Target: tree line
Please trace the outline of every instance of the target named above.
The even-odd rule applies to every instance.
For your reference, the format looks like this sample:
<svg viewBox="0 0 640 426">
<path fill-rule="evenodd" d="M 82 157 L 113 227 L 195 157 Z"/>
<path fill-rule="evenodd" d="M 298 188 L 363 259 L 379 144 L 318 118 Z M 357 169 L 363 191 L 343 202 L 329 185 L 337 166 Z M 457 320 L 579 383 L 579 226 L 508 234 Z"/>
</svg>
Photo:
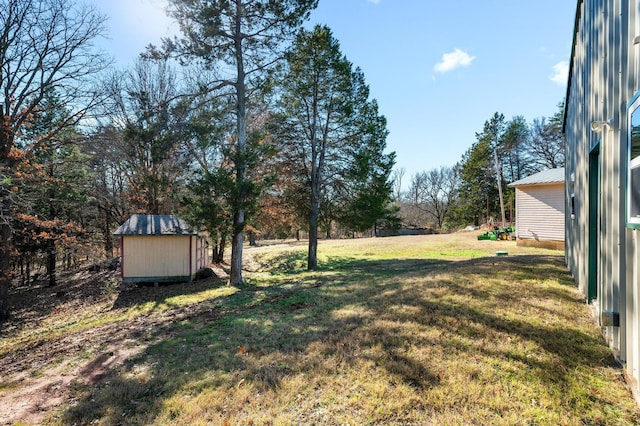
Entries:
<svg viewBox="0 0 640 426">
<path fill-rule="evenodd" d="M 56 268 L 72 268 L 81 260 L 99 253 L 108 258 L 115 254 L 112 231 L 133 213 L 178 214 L 208 232 L 215 247 L 213 260 L 221 260 L 231 247 L 230 285 L 242 286 L 242 251 L 246 234 L 252 242 L 257 235 L 283 238 L 304 230 L 309 236 L 308 269 L 316 269 L 319 232 L 362 232 L 385 220 L 394 217 L 391 177 L 396 155 L 386 152 L 387 123 L 370 93 L 363 72 L 346 58 L 328 26 L 318 25 L 308 30 L 302 27 L 318 0 L 243 0 L 200 2 L 171 0 L 168 14 L 179 23 L 181 33 L 157 46 L 150 45 L 130 68 L 116 71 L 105 53 L 95 49 L 97 39 L 106 35 L 105 17 L 92 8 L 66 0 L 0 0 L 0 292 L 0 320 L 9 317 L 8 290 L 18 277 L 27 282 L 36 266 L 44 265 L 50 286 L 56 285 Z"/>
<path fill-rule="evenodd" d="M 97 39 L 106 36 L 105 17 L 90 7 L 67 0 L 0 0 L 0 232 L 0 320 L 9 317 L 9 290 L 12 283 L 27 283 L 44 268 L 50 286 L 55 286 L 58 268 L 76 268 L 81 261 L 113 257 L 117 252 L 111 232 L 132 214 L 178 214 L 209 233 L 215 261 L 222 261 L 231 251 L 230 285 L 243 286 L 242 263 L 244 239 L 292 237 L 304 231 L 308 236 L 307 268 L 317 269 L 317 246 L 320 235 L 364 233 L 378 227 L 397 228 L 405 224 L 446 229 L 470 223 L 477 224 L 496 214 L 496 181 L 503 185 L 542 168 L 559 166 L 562 162 L 561 114 L 529 124 L 520 116 L 508 121 L 496 112 L 457 165 L 412 175 L 408 192 L 402 190 L 403 170 L 393 170 L 396 154 L 386 152 L 387 125 L 376 101 L 372 98 L 363 72 L 346 58 L 328 26 L 302 27 L 318 0 L 243 0 L 199 2 L 170 0 L 168 13 L 179 25 L 181 33 L 143 51 L 135 63 L 126 69 L 115 69 L 107 53 L 96 49 Z M 499 168 L 492 161 L 493 151 L 498 154 Z"/>
<path fill-rule="evenodd" d="M 457 164 L 419 172 L 409 177 L 408 190 L 403 190 L 404 169 L 394 170 L 392 177 L 394 199 L 405 224 L 416 227 L 430 227 L 436 230 L 458 229 L 470 225 L 477 226 L 486 223 L 498 223 L 502 221 L 499 187 L 503 193 L 506 220 L 511 223 L 515 218 L 514 206 L 515 200 L 515 190 L 507 185 L 537 172 L 565 166 L 564 141 L 562 130 L 564 102 L 560 102 L 555 114 L 550 118 L 540 117 L 529 123 L 520 115 L 506 121 L 503 114 L 497 112 L 485 122 L 482 131 L 475 133 L 476 140 Z"/>
</svg>

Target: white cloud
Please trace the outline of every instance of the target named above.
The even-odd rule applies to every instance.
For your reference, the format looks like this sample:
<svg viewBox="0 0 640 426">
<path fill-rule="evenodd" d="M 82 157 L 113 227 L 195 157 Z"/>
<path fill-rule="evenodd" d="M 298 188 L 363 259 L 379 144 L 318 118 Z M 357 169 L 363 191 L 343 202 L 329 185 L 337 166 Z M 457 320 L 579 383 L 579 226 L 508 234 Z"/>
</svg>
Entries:
<svg viewBox="0 0 640 426">
<path fill-rule="evenodd" d="M 368 0 L 370 3 L 374 4 L 378 4 L 382 1 L 380 0 Z"/>
<path fill-rule="evenodd" d="M 476 59 L 475 57 L 470 55 L 466 52 L 457 48 L 452 52 L 443 54 L 441 60 L 434 67 L 434 71 L 440 73 L 445 73 L 454 70 L 458 68 L 467 67 Z"/>
<path fill-rule="evenodd" d="M 567 61 L 561 61 L 552 67 L 553 72 L 549 79 L 558 85 L 563 86 L 567 84 L 569 68 L 569 65 Z"/>
</svg>

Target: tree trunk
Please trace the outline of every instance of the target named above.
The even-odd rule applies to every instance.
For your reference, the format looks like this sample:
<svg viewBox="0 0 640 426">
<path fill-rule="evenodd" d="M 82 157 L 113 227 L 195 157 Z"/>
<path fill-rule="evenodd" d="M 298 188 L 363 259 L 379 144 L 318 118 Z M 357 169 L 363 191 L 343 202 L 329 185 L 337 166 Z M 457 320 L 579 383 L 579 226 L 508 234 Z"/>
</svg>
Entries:
<svg viewBox="0 0 640 426">
<path fill-rule="evenodd" d="M 244 108 L 244 101 L 239 109 L 242 113 L 242 119 L 238 118 L 238 142 L 236 150 L 236 184 L 239 190 L 238 195 L 236 211 L 233 217 L 233 227 L 231 261 L 231 268 L 229 281 L 229 285 L 234 286 L 243 286 L 242 265 L 245 218 L 246 191 L 244 181 L 246 177 L 245 156 L 246 126 L 246 116 Z"/>
<path fill-rule="evenodd" d="M 486 219 L 487 223 L 489 221 L 491 216 L 490 207 L 490 201 L 488 196 L 487 195 L 486 206 Z"/>
<path fill-rule="evenodd" d="M 216 241 L 213 251 L 212 258 L 212 262 L 215 263 L 222 263 L 224 262 L 224 258 L 225 244 L 227 236 L 226 235 L 222 235 L 218 241 Z"/>
<path fill-rule="evenodd" d="M 113 238 L 111 232 L 111 215 L 105 208 L 104 211 L 105 217 L 103 233 L 104 237 L 104 245 L 105 253 L 108 259 L 112 259 L 114 257 L 113 253 L 114 247 L 113 242 Z"/>
<path fill-rule="evenodd" d="M 2 197 L 2 202 L 0 210 L 0 321 L 8 319 L 10 314 L 9 301 L 9 289 L 11 281 L 10 256 L 11 250 L 11 238 L 10 218 L 12 203 L 10 190 L 0 185 L 0 193 Z"/>
<path fill-rule="evenodd" d="M 234 234 L 232 238 L 231 269 L 229 285 L 236 286 L 241 286 L 244 284 L 242 276 L 242 264 L 243 242 L 243 232 L 238 230 L 244 223 L 244 209 L 239 209 L 234 216 Z"/>
<path fill-rule="evenodd" d="M 0 195 L 1 199 L 0 210 L 0 321 L 8 319 L 10 314 L 9 301 L 9 289 L 11 282 L 10 255 L 11 253 L 11 217 L 12 205 L 11 190 L 3 184 L 0 179 Z M 10 118 L 5 115 L 3 105 L 0 105 L 0 177 L 4 176 L 5 171 L 11 170 L 11 162 L 8 158 L 9 153 L 13 145 L 13 137 Z"/>
<path fill-rule="evenodd" d="M 47 271 L 49 278 L 49 282 L 48 286 L 52 287 L 56 286 L 56 253 L 55 240 L 52 239 L 47 242 Z"/>
<path fill-rule="evenodd" d="M 317 256 L 318 234 L 318 229 L 319 207 L 318 203 L 312 194 L 312 206 L 309 218 L 309 232 L 308 255 L 308 261 L 307 270 L 313 270 L 317 269 Z"/>
<path fill-rule="evenodd" d="M 55 239 L 51 238 L 47 243 L 47 255 L 48 257 L 47 270 L 49 278 L 49 287 L 54 287 L 56 284 L 56 248 Z M 55 198 L 55 191 L 53 183 L 48 191 L 49 197 L 49 220 L 55 220 L 56 216 L 56 210 L 53 202 Z M 49 177 L 53 180 L 55 173 L 53 160 L 49 167 Z"/>
<path fill-rule="evenodd" d="M 223 262 L 224 244 L 225 243 L 221 242 L 215 244 L 212 255 L 212 263 L 221 263 Z"/>
<path fill-rule="evenodd" d="M 246 91 L 245 82 L 246 76 L 244 68 L 242 25 L 242 1 L 236 0 L 236 10 L 234 27 L 234 49 L 236 64 L 237 78 L 235 86 L 236 94 L 236 121 L 237 137 L 235 157 L 236 185 L 238 192 L 233 219 L 232 251 L 231 256 L 231 267 L 229 285 L 236 286 L 244 285 L 242 274 L 243 234 L 245 223 L 245 206 L 247 199 L 247 192 L 245 183 L 246 175 L 246 157 L 245 153 L 247 136 Z"/>
</svg>

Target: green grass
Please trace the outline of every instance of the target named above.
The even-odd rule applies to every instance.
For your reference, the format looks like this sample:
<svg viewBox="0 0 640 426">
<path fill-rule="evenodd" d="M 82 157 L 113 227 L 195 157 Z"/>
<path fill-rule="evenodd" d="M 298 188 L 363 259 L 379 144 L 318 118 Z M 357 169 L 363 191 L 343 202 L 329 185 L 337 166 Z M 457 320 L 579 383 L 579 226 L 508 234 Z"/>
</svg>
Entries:
<svg viewBox="0 0 640 426">
<path fill-rule="evenodd" d="M 51 424 L 257 424 L 386 424 L 623 425 L 640 423 L 640 414 L 623 381 L 622 374 L 600 336 L 587 307 L 580 299 L 558 252 L 520 248 L 512 242 L 475 241 L 475 234 L 321 242 L 320 271 L 304 271 L 304 247 L 274 246 L 245 251 L 257 267 L 246 277 L 250 285 L 242 289 L 226 288 L 172 296 L 123 307 L 105 315 L 130 320 L 147 318 L 158 326 L 146 332 L 143 349 L 95 385 L 75 381 L 72 401 L 44 421 Z M 495 257 L 496 250 L 509 250 L 508 257 Z M 68 334 L 73 329 L 61 327 Z"/>
</svg>

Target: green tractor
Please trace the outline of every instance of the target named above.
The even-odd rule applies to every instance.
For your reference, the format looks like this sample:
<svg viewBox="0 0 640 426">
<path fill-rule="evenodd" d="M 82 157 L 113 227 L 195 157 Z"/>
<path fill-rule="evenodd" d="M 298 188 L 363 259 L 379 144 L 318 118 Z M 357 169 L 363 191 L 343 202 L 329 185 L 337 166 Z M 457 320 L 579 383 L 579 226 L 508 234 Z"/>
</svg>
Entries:
<svg viewBox="0 0 640 426">
<path fill-rule="evenodd" d="M 497 228 L 489 230 L 483 234 L 480 235 L 476 238 L 479 240 L 485 240 L 496 241 L 500 240 L 503 241 L 516 239 L 514 235 L 516 229 L 512 226 L 507 226 L 509 227 Z"/>
</svg>

